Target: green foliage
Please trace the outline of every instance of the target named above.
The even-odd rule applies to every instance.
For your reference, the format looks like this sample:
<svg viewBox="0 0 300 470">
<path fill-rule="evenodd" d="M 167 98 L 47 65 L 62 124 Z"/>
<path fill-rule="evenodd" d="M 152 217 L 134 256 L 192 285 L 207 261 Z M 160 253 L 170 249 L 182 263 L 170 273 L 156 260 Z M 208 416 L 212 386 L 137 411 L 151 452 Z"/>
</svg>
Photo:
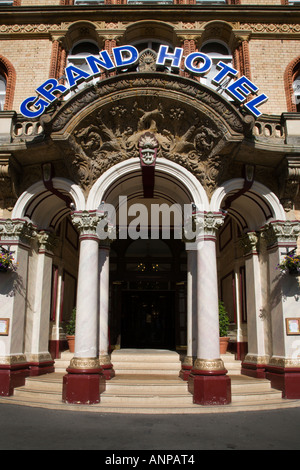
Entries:
<svg viewBox="0 0 300 470">
<path fill-rule="evenodd" d="M 76 317 L 76 308 L 74 308 L 72 312 L 70 320 L 68 321 L 66 325 L 66 329 L 67 335 L 71 336 L 75 335 L 75 331 Z"/>
<path fill-rule="evenodd" d="M 229 327 L 229 319 L 224 303 L 221 301 L 219 301 L 219 333 L 220 337 L 224 337 L 228 335 Z"/>
</svg>

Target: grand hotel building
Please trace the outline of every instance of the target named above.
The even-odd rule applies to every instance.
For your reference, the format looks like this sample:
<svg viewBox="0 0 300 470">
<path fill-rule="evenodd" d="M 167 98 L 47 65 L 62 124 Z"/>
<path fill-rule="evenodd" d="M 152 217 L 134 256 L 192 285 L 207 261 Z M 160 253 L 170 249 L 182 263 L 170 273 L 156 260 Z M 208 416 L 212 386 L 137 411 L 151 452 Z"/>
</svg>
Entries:
<svg viewBox="0 0 300 470">
<path fill-rule="evenodd" d="M 218 298 L 224 302 L 230 317 L 230 349 L 242 363 L 241 374 L 267 379 L 288 398 L 300 399 L 300 349 L 299 345 L 300 299 L 299 276 L 280 272 L 277 265 L 288 255 L 299 255 L 300 209 L 299 188 L 300 164 L 300 0 L 79 0 L 0 0 L 0 247 L 2 255 L 12 251 L 15 268 L 0 271 L 0 395 L 8 396 L 30 376 L 52 373 L 62 350 L 66 350 L 66 324 L 76 306 L 76 330 L 75 351 L 63 381 L 63 400 L 72 403 L 96 403 L 114 373 L 110 352 L 117 349 L 154 349 L 184 352 L 181 376 L 187 379 L 196 404 L 230 404 L 230 381 L 219 351 Z M 162 218 L 155 224 L 155 237 L 138 218 L 137 207 L 144 207 L 149 216 L 153 204 L 179 208 L 190 207 L 190 227 L 200 227 L 195 239 L 186 236 L 173 217 L 169 236 L 164 236 Z M 101 238 L 98 230 L 106 214 L 104 204 L 114 207 L 117 215 L 106 228 L 115 237 Z M 131 64 L 129 52 L 116 56 L 122 46 L 134 46 L 139 55 Z M 101 57 L 114 67 L 98 67 L 97 62 L 88 63 L 86 57 Z M 232 70 L 219 81 L 214 80 L 222 70 Z M 178 64 L 170 59 L 182 51 Z M 135 227 L 137 236 L 130 236 L 129 227 Z M 162 61 L 157 60 L 163 49 L 166 53 Z M 206 73 L 199 73 L 207 62 Z"/>
</svg>

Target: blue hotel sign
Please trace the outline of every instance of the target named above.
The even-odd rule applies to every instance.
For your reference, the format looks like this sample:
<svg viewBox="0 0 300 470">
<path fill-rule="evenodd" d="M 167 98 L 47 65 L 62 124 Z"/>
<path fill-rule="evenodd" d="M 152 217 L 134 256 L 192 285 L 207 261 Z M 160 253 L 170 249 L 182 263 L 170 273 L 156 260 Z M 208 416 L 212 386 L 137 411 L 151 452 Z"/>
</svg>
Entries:
<svg viewBox="0 0 300 470">
<path fill-rule="evenodd" d="M 108 71 L 112 71 L 129 67 L 137 63 L 139 58 L 138 50 L 133 46 L 127 45 L 113 48 L 113 60 L 106 50 L 101 51 L 97 57 L 92 55 L 85 57 L 86 61 L 90 68 L 90 72 L 85 71 L 73 65 L 67 66 L 65 70 L 66 81 L 65 85 L 59 84 L 57 80 L 53 78 L 48 79 L 36 89 L 38 96 L 30 97 L 24 100 L 20 107 L 21 114 L 28 118 L 35 118 L 43 114 L 48 107 L 58 98 L 58 94 L 65 95 L 83 81 L 87 81 L 100 75 L 104 70 Z M 262 114 L 257 107 L 267 101 L 268 97 L 264 94 L 257 95 L 258 91 L 258 87 L 245 76 L 241 76 L 233 81 L 231 80 L 225 91 L 229 96 L 239 103 L 243 103 L 245 108 L 257 118 Z M 184 63 L 185 69 L 193 75 L 204 76 L 210 71 L 212 64 L 211 58 L 206 54 L 199 52 L 194 52 L 185 57 Z M 161 45 L 157 57 L 156 63 L 157 67 L 167 66 L 178 72 L 183 58 L 183 48 L 175 48 L 174 52 L 169 52 L 168 46 Z M 235 78 L 239 72 L 221 60 L 217 65 L 218 71 L 211 81 L 216 85 L 222 85 L 225 79 L 230 78 Z"/>
</svg>

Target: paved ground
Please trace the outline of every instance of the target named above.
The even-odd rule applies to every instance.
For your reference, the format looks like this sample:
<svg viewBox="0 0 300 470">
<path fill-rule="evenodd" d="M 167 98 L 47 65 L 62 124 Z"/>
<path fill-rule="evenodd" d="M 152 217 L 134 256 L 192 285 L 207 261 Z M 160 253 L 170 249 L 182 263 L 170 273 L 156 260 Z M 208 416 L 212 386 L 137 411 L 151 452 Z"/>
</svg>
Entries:
<svg viewBox="0 0 300 470">
<path fill-rule="evenodd" d="M 138 455 L 135 451 L 143 450 L 154 451 L 171 451 L 175 454 L 186 450 L 194 451 L 195 457 L 200 458 L 201 450 L 300 450 L 300 408 L 272 411 L 218 414 L 188 415 L 137 415 L 82 413 L 59 411 L 0 404 L 0 419 L 1 425 L 0 450 L 101 450 L 99 463 L 115 453 L 115 458 L 123 454 L 117 452 L 126 451 L 126 455 Z"/>
</svg>

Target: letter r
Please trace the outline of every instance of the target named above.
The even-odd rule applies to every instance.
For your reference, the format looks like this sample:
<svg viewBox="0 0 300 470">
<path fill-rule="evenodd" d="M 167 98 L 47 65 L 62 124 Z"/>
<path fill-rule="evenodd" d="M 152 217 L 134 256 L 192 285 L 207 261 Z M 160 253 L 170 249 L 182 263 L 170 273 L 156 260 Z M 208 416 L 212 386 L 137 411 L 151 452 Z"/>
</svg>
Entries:
<svg viewBox="0 0 300 470">
<path fill-rule="evenodd" d="M 48 100 L 51 104 L 57 97 L 53 94 L 56 90 L 57 91 L 61 93 L 65 93 L 68 89 L 62 85 L 59 85 L 57 80 L 53 78 L 50 78 L 37 88 L 36 91 L 38 93 Z"/>
</svg>

